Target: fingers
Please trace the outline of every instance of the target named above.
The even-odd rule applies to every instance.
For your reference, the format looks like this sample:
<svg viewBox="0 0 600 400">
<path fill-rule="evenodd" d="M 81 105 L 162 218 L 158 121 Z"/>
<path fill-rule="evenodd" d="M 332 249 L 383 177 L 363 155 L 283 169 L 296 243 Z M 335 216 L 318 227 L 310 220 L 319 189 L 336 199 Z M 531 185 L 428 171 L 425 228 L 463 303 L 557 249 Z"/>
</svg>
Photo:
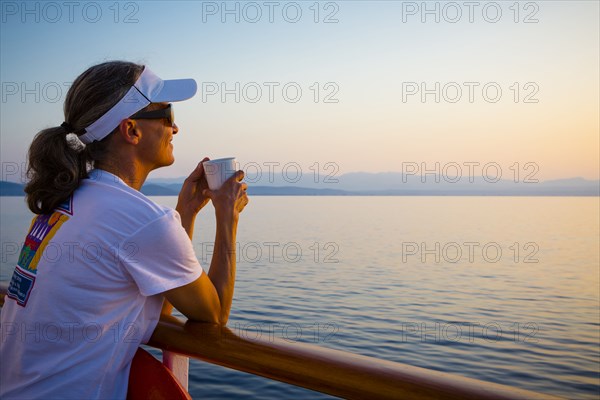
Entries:
<svg viewBox="0 0 600 400">
<path fill-rule="evenodd" d="M 243 180 L 245 176 L 245 174 L 243 170 L 237 170 L 232 176 L 227 179 L 230 180 L 234 180 L 239 182 Z"/>
<path fill-rule="evenodd" d="M 208 157 L 204 157 L 202 160 L 196 167 L 188 177 L 187 179 L 191 180 L 192 181 L 196 181 L 200 179 L 204 175 L 204 171 L 203 162 L 207 161 L 210 159 Z"/>
<path fill-rule="evenodd" d="M 242 212 L 243 210 L 249 202 L 249 198 L 247 193 L 248 185 L 247 183 L 243 182 L 242 182 L 240 186 L 241 188 L 241 203 L 238 209 L 239 212 Z"/>
<path fill-rule="evenodd" d="M 227 179 L 219 189 L 214 190 L 206 189 L 201 193 L 206 197 L 210 198 L 215 206 L 216 207 L 222 207 L 235 209 L 241 211 L 247 205 L 249 201 L 247 193 L 248 184 L 240 181 L 244 178 L 244 172 L 240 170 L 235 172 L 232 176 Z"/>
<path fill-rule="evenodd" d="M 249 198 L 247 194 L 246 189 L 244 189 L 243 192 L 243 194 L 241 198 L 241 203 L 238 208 L 238 212 L 242 212 L 249 202 Z"/>
<path fill-rule="evenodd" d="M 210 189 L 207 188 L 202 191 L 202 195 L 211 199 L 212 201 L 215 196 L 215 192 Z"/>
<path fill-rule="evenodd" d="M 245 176 L 245 174 L 243 170 L 240 170 L 236 172 L 236 180 L 239 182 L 243 180 Z"/>
<path fill-rule="evenodd" d="M 224 182 L 222 184 L 219 188 L 214 190 L 206 189 L 202 192 L 207 194 L 211 192 L 214 193 L 233 190 L 237 191 L 238 188 L 243 190 L 243 191 L 247 190 L 248 186 L 246 182 L 241 182 L 244 177 L 244 172 L 240 170 L 237 171 Z"/>
<path fill-rule="evenodd" d="M 236 191 L 240 190 L 245 192 L 246 191 L 248 187 L 247 183 L 243 182 L 241 182 L 244 178 L 245 174 L 242 170 L 238 170 L 230 177 L 224 183 L 222 187 L 226 186 Z"/>
</svg>

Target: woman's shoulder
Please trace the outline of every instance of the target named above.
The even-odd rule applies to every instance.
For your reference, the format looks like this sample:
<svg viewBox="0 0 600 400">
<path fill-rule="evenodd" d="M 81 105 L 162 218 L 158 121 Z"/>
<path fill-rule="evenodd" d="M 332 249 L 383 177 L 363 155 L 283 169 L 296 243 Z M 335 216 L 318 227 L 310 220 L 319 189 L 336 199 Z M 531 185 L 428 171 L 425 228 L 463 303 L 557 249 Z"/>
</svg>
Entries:
<svg viewBox="0 0 600 400">
<path fill-rule="evenodd" d="M 79 209 L 81 213 L 86 214 L 90 217 L 102 219 L 108 222 L 121 221 L 133 227 L 145 225 L 166 215 L 176 213 L 173 209 L 158 204 L 140 192 L 132 188 L 116 176 L 102 171 L 103 173 L 90 174 L 90 178 L 83 180 L 79 189 L 75 192 L 73 202 L 74 214 Z"/>
</svg>

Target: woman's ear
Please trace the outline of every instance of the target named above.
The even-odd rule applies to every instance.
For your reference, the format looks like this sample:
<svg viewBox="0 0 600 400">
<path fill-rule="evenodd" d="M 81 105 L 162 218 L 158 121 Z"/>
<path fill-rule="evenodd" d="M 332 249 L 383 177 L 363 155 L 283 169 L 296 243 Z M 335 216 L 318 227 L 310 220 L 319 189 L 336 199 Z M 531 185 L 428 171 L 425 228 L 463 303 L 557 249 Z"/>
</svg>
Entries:
<svg viewBox="0 0 600 400">
<path fill-rule="evenodd" d="M 125 119 L 120 122 L 119 127 L 119 132 L 124 141 L 131 144 L 137 144 L 141 138 L 141 131 L 138 126 L 137 121 L 130 119 Z"/>
</svg>

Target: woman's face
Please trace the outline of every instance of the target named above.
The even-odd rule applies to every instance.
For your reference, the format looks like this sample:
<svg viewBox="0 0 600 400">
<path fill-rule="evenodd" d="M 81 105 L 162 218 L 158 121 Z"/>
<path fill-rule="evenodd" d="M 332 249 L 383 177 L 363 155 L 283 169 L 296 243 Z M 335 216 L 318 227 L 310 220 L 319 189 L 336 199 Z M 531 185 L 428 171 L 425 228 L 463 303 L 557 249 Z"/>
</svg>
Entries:
<svg viewBox="0 0 600 400">
<path fill-rule="evenodd" d="M 172 138 L 178 132 L 178 128 L 176 124 L 171 125 L 165 117 L 161 119 L 140 119 L 136 120 L 139 129 L 141 130 L 142 136 L 140 143 L 140 154 L 142 161 L 154 169 L 173 164 L 174 160 Z M 155 110 L 168 107 L 168 103 L 156 103 L 149 106 L 147 111 Z"/>
</svg>

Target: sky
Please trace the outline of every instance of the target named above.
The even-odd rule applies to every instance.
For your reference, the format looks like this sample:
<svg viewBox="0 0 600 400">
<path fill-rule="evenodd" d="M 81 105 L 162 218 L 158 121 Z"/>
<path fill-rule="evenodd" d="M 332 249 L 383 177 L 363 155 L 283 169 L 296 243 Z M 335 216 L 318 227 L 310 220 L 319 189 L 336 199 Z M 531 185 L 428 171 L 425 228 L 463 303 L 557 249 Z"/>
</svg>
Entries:
<svg viewBox="0 0 600 400">
<path fill-rule="evenodd" d="M 572 178 L 599 179 L 599 69 L 599 1 L 404 2 L 400 1 L 305 1 L 209 2 L 205 1 L 85 2 L 35 2 L 3 1 L 0 31 L 0 79 L 2 86 L 0 137 L 3 180 L 11 180 L 22 171 L 29 144 L 38 130 L 63 123 L 62 104 L 70 83 L 89 66 L 108 60 L 122 59 L 144 64 L 164 79 L 195 78 L 200 90 L 193 99 L 174 105 L 179 132 L 173 142 L 176 161 L 172 166 L 152 172 L 151 178 L 186 176 L 205 155 L 214 158 L 236 156 L 241 168 L 273 172 L 291 170 L 305 174 L 338 175 L 351 172 L 406 172 L 407 167 L 444 173 L 459 165 L 463 175 L 481 176 L 490 164 L 506 178 L 521 180 L 528 176 L 541 180 Z"/>
</svg>

